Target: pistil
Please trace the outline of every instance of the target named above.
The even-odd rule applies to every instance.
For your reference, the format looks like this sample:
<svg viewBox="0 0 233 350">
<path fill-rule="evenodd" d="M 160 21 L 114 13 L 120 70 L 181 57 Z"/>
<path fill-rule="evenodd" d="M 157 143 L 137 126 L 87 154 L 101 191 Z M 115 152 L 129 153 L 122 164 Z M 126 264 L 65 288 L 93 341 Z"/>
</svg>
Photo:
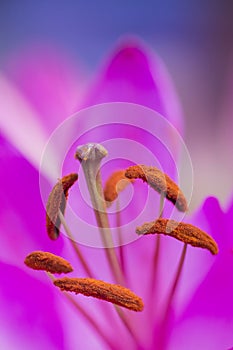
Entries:
<svg viewBox="0 0 233 350">
<path fill-rule="evenodd" d="M 113 244 L 112 236 L 111 232 L 107 213 L 106 209 L 106 205 L 103 194 L 103 190 L 100 172 L 100 168 L 101 160 L 108 154 L 104 147 L 98 144 L 90 143 L 89 144 L 81 146 L 77 148 L 75 157 L 79 160 L 82 166 L 84 173 L 87 185 L 90 195 L 94 212 L 101 236 L 102 241 L 104 246 L 107 258 L 109 262 L 110 267 L 115 280 L 118 284 L 125 285 L 125 279 L 118 260 Z"/>
</svg>

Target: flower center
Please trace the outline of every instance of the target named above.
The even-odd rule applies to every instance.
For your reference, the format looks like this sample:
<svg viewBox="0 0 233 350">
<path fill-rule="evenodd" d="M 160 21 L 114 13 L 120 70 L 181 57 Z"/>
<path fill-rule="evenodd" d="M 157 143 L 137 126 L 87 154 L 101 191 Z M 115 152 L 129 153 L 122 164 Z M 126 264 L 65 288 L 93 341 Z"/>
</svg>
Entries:
<svg viewBox="0 0 233 350">
<path fill-rule="evenodd" d="M 51 274 L 69 273 L 74 270 L 68 261 L 47 252 L 34 252 L 28 255 L 25 260 L 26 265 L 34 269 L 47 271 L 52 280 L 54 285 L 60 288 L 68 299 L 93 327 L 111 349 L 118 349 L 96 321 L 78 302 L 77 297 L 74 299 L 69 293 L 81 294 L 103 300 L 112 303 L 123 324 L 134 343 L 136 348 L 143 347 L 133 324 L 123 308 L 142 313 L 144 305 L 142 299 L 126 287 L 128 282 L 125 270 L 125 258 L 123 240 L 123 234 L 121 228 L 121 218 L 119 193 L 125 189 L 129 183 L 134 183 L 137 179 L 141 179 L 153 189 L 160 194 L 160 204 L 158 210 L 158 216 L 154 221 L 145 223 L 136 228 L 136 234 L 145 236 L 144 240 L 149 234 L 156 235 L 152 260 L 152 271 L 151 281 L 147 281 L 150 288 L 150 296 L 144 303 L 153 302 L 154 289 L 158 278 L 158 268 L 160 260 L 160 238 L 161 234 L 183 241 L 183 248 L 175 276 L 168 296 L 161 323 L 160 348 L 165 348 L 165 335 L 169 319 L 170 309 L 175 297 L 184 264 L 188 244 L 197 247 L 207 249 L 213 254 L 217 254 L 218 250 L 217 244 L 209 235 L 193 225 L 174 221 L 163 217 L 163 211 L 165 198 L 169 201 L 180 211 L 187 211 L 188 206 L 184 195 L 175 182 L 167 175 L 155 167 L 143 165 L 137 165 L 115 171 L 106 182 L 103 189 L 100 169 L 101 161 L 107 154 L 105 148 L 99 144 L 89 143 L 89 144 L 78 147 L 75 156 L 81 163 L 100 235 L 103 243 L 103 247 L 113 279 L 116 284 L 112 284 L 96 279 L 91 266 L 92 262 L 86 260 L 73 236 L 68 224 L 65 219 L 65 210 L 68 197 L 68 190 L 74 185 L 78 178 L 76 173 L 65 176 L 54 186 L 49 196 L 46 209 L 46 226 L 49 237 L 53 240 L 58 239 L 61 224 L 65 230 L 79 261 L 82 265 L 87 276 L 86 278 L 69 277 L 55 278 Z M 119 250 L 115 249 L 107 210 L 115 200 L 117 203 L 116 222 L 118 230 Z"/>
</svg>

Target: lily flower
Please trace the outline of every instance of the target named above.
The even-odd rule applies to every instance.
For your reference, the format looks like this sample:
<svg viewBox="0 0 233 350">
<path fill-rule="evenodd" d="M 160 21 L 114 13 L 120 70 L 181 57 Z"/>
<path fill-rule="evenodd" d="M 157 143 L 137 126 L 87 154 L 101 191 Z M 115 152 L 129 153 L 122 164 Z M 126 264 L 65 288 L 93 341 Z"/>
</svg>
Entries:
<svg viewBox="0 0 233 350">
<path fill-rule="evenodd" d="M 14 349 L 18 344 L 25 349 L 73 349 L 77 348 L 92 349 L 182 349 L 202 347 L 208 349 L 230 348 L 233 342 L 232 333 L 232 304 L 231 299 L 233 284 L 229 276 L 232 259 L 229 218 L 232 214 L 232 206 L 225 214 L 215 199 L 208 199 L 194 217 L 187 217 L 186 221 L 204 230 L 217 241 L 220 253 L 215 257 L 203 249 L 184 246 L 182 253 L 181 243 L 170 237 L 163 237 L 159 240 L 152 235 L 147 235 L 123 246 L 105 248 L 81 246 L 79 239 L 73 241 L 73 227 L 65 210 L 63 193 L 58 192 L 60 200 L 51 201 L 56 207 L 56 217 L 61 221 L 52 229 L 65 228 L 67 236 L 61 235 L 52 241 L 45 233 L 45 212 L 38 183 L 39 175 L 38 156 L 41 152 L 43 143 L 46 138 L 46 117 L 42 128 L 41 119 L 31 119 L 32 110 L 14 89 L 9 88 L 2 105 L 10 107 L 12 99 L 18 98 L 20 110 L 12 110 L 18 119 L 32 121 L 32 136 L 28 135 L 26 143 L 7 124 L 7 120 L 1 114 L 1 169 L 2 190 L 1 195 L 1 244 L 0 257 L 3 276 L 0 298 L 2 307 L 1 338 L 6 349 Z M 80 106 L 84 107 L 103 102 L 132 102 L 151 108 L 161 113 L 178 129 L 182 129 L 181 115 L 168 77 L 161 64 L 143 49 L 134 44 L 123 47 L 116 53 Z M 50 279 L 42 273 L 30 270 L 23 262 L 28 253 L 39 250 L 46 252 L 46 264 L 51 257 L 50 253 L 56 254 L 56 264 L 61 262 L 59 255 L 69 261 L 74 269 L 68 280 L 50 274 Z M 79 147 L 79 176 L 82 166 L 92 204 L 89 208 L 94 218 L 93 206 L 97 205 L 95 212 L 100 231 L 106 227 L 98 215 L 101 211 L 90 188 L 88 170 L 85 166 L 86 156 Z M 154 193 L 155 210 L 147 207 L 145 217 L 155 220 L 160 212 L 158 195 Z M 79 195 L 73 184 L 68 200 L 82 214 L 84 210 L 78 202 Z M 134 134 L 129 127 L 123 136 L 134 138 L 148 146 L 149 142 L 143 139 L 144 134 Z M 137 207 L 144 190 L 142 183 L 135 185 L 136 203 L 132 207 Z M 131 220 L 131 214 L 115 215 L 110 224 L 118 217 L 117 229 L 121 226 L 118 220 Z M 118 308 L 131 305 L 131 301 L 140 305 L 138 312 Z M 49 190 L 49 168 L 40 175 Z M 74 170 L 68 154 L 62 170 Z M 97 133 L 96 138 L 110 136 L 112 127 Z M 175 169 L 165 162 L 162 166 L 172 178 Z M 163 215 L 171 215 L 173 205 L 166 204 Z M 33 128 L 39 132 L 38 144 L 33 144 Z M 92 134 L 86 134 L 81 140 L 91 142 L 96 140 L 87 140 Z M 45 258 L 40 254 L 36 258 L 37 265 Z M 11 86 L 2 80 L 1 89 Z M 128 194 L 123 192 L 119 197 L 119 203 Z M 118 261 L 120 269 L 116 272 L 114 261 Z M 70 292 L 80 293 L 80 287 L 83 295 L 73 296 Z M 64 183 L 59 182 L 67 198 Z M 114 162 L 108 169 L 109 174 L 115 166 Z M 119 165 L 133 165 L 122 161 Z M 145 305 L 142 312 L 141 297 Z M 163 155 L 162 147 L 156 150 Z M 135 116 L 135 124 L 141 113 Z M 88 217 L 84 212 L 82 220 Z M 180 150 L 175 150 L 176 158 Z M 56 157 L 52 166 L 56 167 Z M 87 298 L 86 294 L 97 298 Z M 62 294 L 59 288 L 67 292 Z M 41 111 L 37 110 L 35 118 Z"/>
</svg>

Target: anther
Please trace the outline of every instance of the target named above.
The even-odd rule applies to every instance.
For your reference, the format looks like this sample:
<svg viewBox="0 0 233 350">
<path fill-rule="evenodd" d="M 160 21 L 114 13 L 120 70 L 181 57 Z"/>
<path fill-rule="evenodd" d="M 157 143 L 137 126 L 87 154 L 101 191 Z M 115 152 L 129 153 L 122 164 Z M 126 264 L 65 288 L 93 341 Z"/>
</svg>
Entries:
<svg viewBox="0 0 233 350">
<path fill-rule="evenodd" d="M 153 222 L 146 223 L 141 226 L 136 228 L 136 233 L 140 235 L 155 234 L 162 234 L 170 236 L 175 238 L 183 242 L 191 245 L 197 247 L 203 248 L 209 250 L 215 256 L 218 252 L 218 248 L 217 244 L 214 239 L 205 232 L 193 225 L 186 223 L 180 222 L 180 223 L 174 220 L 170 220 L 162 218 L 160 218 Z"/>
<path fill-rule="evenodd" d="M 51 273 L 55 273 L 59 274 L 64 273 L 68 273 L 73 271 L 73 269 L 70 263 L 61 257 L 53 254 L 49 252 L 38 251 L 34 251 L 27 256 L 24 261 L 27 266 L 35 270 L 43 270 Z"/>
<path fill-rule="evenodd" d="M 126 169 L 125 176 L 130 179 L 141 179 L 146 182 L 155 190 L 160 193 L 165 195 L 167 199 L 173 203 L 177 208 L 180 211 L 184 212 L 188 210 L 187 202 L 183 193 L 172 179 L 166 174 L 161 171 L 157 168 L 144 165 L 136 165 L 130 167 Z"/>
<path fill-rule="evenodd" d="M 119 192 L 123 191 L 130 183 L 134 181 L 127 178 L 126 178 L 125 174 L 125 170 L 118 170 L 111 174 L 111 175 L 108 179 L 105 184 L 104 191 L 104 197 L 106 202 L 108 202 L 107 205 L 110 206 L 114 200 L 116 200 L 118 196 Z"/>
<path fill-rule="evenodd" d="M 142 311 L 144 306 L 141 298 L 136 295 L 130 290 L 126 288 L 119 285 L 113 284 L 90 278 L 69 278 L 65 277 L 65 278 L 56 279 L 54 282 L 54 285 L 60 288 L 61 291 L 73 292 L 76 294 L 82 294 L 86 296 L 90 296 L 96 298 L 107 301 L 134 311 Z"/>
<path fill-rule="evenodd" d="M 59 216 L 59 210 L 64 214 L 66 206 L 66 202 L 68 197 L 68 191 L 77 180 L 79 176 L 75 173 L 68 174 L 70 175 L 65 176 L 60 180 L 56 184 L 53 188 L 49 196 L 46 207 L 46 227 L 48 235 L 49 235 L 50 239 L 54 240 L 58 238 L 60 230 L 61 222 Z"/>
</svg>

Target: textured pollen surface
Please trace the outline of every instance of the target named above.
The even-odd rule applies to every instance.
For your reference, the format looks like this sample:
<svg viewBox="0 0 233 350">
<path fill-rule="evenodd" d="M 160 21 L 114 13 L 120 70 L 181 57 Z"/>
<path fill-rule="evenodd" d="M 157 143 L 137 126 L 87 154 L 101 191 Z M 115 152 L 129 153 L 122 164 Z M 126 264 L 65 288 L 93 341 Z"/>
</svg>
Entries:
<svg viewBox="0 0 233 350">
<path fill-rule="evenodd" d="M 141 179 L 146 182 L 155 190 L 160 193 L 164 193 L 167 199 L 171 201 L 177 208 L 180 211 L 184 212 L 188 210 L 187 202 L 183 193 L 172 179 L 166 174 L 161 171 L 157 168 L 144 165 L 135 165 L 137 166 L 132 166 L 126 169 L 125 176 L 130 179 Z"/>
<path fill-rule="evenodd" d="M 118 193 L 124 190 L 130 183 L 134 181 L 129 179 L 125 176 L 125 170 L 119 170 L 117 171 L 116 171 L 112 174 L 111 175 L 106 182 L 104 189 L 104 197 L 107 202 L 109 202 L 108 205 L 111 205 L 112 202 L 117 199 L 118 195 Z"/>
<path fill-rule="evenodd" d="M 63 291 L 73 292 L 77 294 L 81 293 L 86 296 L 90 296 L 113 303 L 120 306 L 127 308 L 134 311 L 142 311 L 144 306 L 141 298 L 136 295 L 130 290 L 126 288 L 119 285 L 112 284 L 98 280 L 90 278 L 71 278 L 63 277 L 65 278 L 58 279 L 54 281 L 54 285 L 58 287 Z"/>
<path fill-rule="evenodd" d="M 73 271 L 73 269 L 70 263 L 61 257 L 53 254 L 49 252 L 36 251 L 31 253 L 25 258 L 25 264 L 29 267 L 36 270 L 43 270 L 52 273 L 68 273 Z"/>
<path fill-rule="evenodd" d="M 178 222 L 174 220 L 170 220 L 163 218 L 157 220 L 152 222 L 146 223 L 141 226 L 136 228 L 136 233 L 141 235 L 150 234 L 162 234 L 170 236 L 193 246 L 203 248 L 209 250 L 215 256 L 218 252 L 218 248 L 217 244 L 212 237 L 197 227 L 187 223 Z"/>
<path fill-rule="evenodd" d="M 75 172 L 65 176 L 60 180 L 56 184 L 53 188 L 49 196 L 46 207 L 46 226 L 47 232 L 51 240 L 55 240 L 58 238 L 61 224 L 58 214 L 60 209 L 63 215 L 66 207 L 66 203 L 68 196 L 68 191 L 77 180 L 78 176 Z"/>
</svg>

